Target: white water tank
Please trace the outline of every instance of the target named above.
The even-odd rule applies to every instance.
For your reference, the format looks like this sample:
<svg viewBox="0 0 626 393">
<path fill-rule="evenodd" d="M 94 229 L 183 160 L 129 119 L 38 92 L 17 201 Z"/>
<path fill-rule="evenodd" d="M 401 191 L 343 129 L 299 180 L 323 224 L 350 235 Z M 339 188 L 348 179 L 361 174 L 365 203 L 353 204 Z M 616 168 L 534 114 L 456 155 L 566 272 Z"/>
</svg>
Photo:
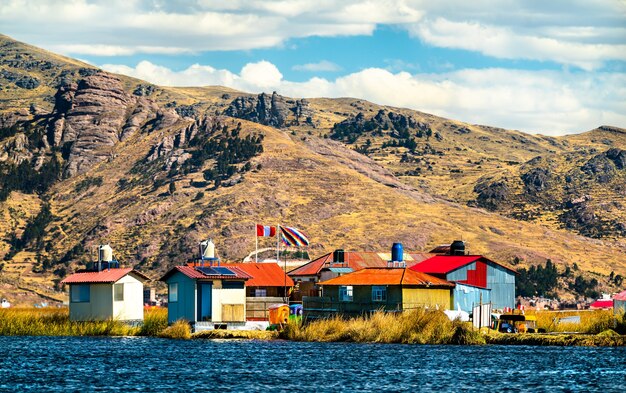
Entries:
<svg viewBox="0 0 626 393">
<path fill-rule="evenodd" d="M 214 259 L 215 257 L 215 246 L 211 239 L 209 239 L 209 240 L 202 242 L 204 250 L 202 255 L 204 259 Z"/>
<path fill-rule="evenodd" d="M 113 260 L 112 255 L 112 249 L 108 244 L 106 245 L 100 245 L 99 250 L 99 261 L 102 262 L 110 262 Z"/>
</svg>

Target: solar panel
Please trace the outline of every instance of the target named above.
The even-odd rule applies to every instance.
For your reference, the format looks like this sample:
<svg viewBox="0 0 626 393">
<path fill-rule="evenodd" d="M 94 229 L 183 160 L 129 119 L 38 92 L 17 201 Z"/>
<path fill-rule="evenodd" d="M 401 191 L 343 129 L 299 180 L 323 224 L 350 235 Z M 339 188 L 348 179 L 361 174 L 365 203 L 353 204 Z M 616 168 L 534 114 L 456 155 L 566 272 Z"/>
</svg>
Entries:
<svg viewBox="0 0 626 393">
<path fill-rule="evenodd" d="M 218 272 L 211 267 L 196 267 L 195 269 L 201 272 L 206 275 L 219 275 L 222 274 Z"/>
<path fill-rule="evenodd" d="M 236 275 L 236 273 L 225 267 L 214 267 L 213 269 L 219 273 L 217 274 L 226 275 Z"/>
</svg>

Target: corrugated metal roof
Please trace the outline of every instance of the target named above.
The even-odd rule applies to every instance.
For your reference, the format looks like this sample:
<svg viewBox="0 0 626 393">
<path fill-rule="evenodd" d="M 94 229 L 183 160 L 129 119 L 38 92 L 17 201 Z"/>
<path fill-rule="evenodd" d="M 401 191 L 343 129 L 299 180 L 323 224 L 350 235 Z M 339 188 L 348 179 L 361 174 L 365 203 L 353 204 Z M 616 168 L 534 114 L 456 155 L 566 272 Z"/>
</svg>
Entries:
<svg viewBox="0 0 626 393">
<path fill-rule="evenodd" d="M 293 286 L 294 284 L 293 280 L 288 276 L 278 264 L 274 263 L 238 263 L 236 264 L 222 264 L 222 266 L 230 268 L 236 268 L 248 274 L 251 278 L 246 282 L 246 286 L 251 287 L 274 287 Z"/>
<path fill-rule="evenodd" d="M 446 255 L 438 255 L 440 256 L 435 256 L 415 265 L 410 268 L 412 270 L 424 272 L 430 274 L 446 274 L 476 261 L 480 260 L 500 266 L 516 274 L 516 272 L 510 268 L 479 255 L 458 256 Z"/>
<path fill-rule="evenodd" d="M 160 281 L 164 281 L 170 276 L 176 272 L 180 272 L 190 278 L 195 279 L 249 279 L 252 277 L 242 270 L 237 267 L 227 267 L 236 275 L 209 275 L 197 270 L 192 266 L 175 266 L 167 272 L 164 276 L 159 279 Z"/>
<path fill-rule="evenodd" d="M 141 273 L 131 268 L 114 268 L 100 271 L 83 271 L 72 274 L 60 282 L 63 284 L 96 283 L 112 283 L 116 282 L 128 274 L 132 274 L 142 281 L 149 281 L 149 278 Z"/>
<path fill-rule="evenodd" d="M 311 276 L 318 275 L 323 268 L 329 268 L 348 267 L 355 271 L 370 267 L 387 267 L 387 264 L 391 258 L 391 254 L 383 252 L 364 252 L 344 251 L 344 264 L 333 263 L 333 252 L 326 254 L 306 264 L 287 273 L 291 276 Z M 409 253 L 405 252 L 403 255 L 407 266 L 411 266 L 416 263 L 425 260 L 433 255 L 426 253 Z"/>
<path fill-rule="evenodd" d="M 597 300 L 591 304 L 590 303 L 590 308 L 597 308 L 595 309 L 604 308 L 612 308 L 613 306 L 613 299 L 608 299 L 610 300 Z"/>
<path fill-rule="evenodd" d="M 366 268 L 319 283 L 321 285 L 395 285 L 451 288 L 456 285 L 450 282 L 421 272 L 415 271 L 405 268 Z"/>
<path fill-rule="evenodd" d="M 626 300 L 626 291 L 624 291 L 619 293 L 613 297 L 613 300 Z"/>
</svg>

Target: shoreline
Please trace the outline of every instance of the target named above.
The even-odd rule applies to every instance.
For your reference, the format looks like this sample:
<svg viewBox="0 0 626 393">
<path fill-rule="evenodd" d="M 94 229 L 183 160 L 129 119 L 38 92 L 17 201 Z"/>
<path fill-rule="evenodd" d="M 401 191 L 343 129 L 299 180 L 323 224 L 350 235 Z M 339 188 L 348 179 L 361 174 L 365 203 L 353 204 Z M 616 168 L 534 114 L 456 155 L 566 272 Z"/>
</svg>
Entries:
<svg viewBox="0 0 626 393">
<path fill-rule="evenodd" d="M 395 315 L 379 312 L 363 317 L 344 319 L 337 317 L 309 322 L 304 325 L 297 323 L 288 323 L 282 331 L 254 330 L 208 330 L 192 333 L 190 325 L 182 320 L 168 326 L 166 309 L 146 310 L 142 325 L 131 326 L 116 320 L 78 322 L 69 320 L 68 309 L 0 309 L 0 336 L 16 336 L 137 337 L 156 337 L 172 339 L 245 340 L 312 342 L 386 343 L 395 344 L 452 345 L 504 345 L 626 347 L 626 324 L 623 317 L 617 318 L 606 313 L 597 313 L 589 323 L 579 326 L 581 333 L 571 333 L 570 326 L 562 326 L 560 333 L 555 327 L 548 333 L 501 333 L 484 328 L 480 331 L 473 328 L 470 322 L 450 321 L 444 313 L 418 309 L 414 311 Z"/>
</svg>

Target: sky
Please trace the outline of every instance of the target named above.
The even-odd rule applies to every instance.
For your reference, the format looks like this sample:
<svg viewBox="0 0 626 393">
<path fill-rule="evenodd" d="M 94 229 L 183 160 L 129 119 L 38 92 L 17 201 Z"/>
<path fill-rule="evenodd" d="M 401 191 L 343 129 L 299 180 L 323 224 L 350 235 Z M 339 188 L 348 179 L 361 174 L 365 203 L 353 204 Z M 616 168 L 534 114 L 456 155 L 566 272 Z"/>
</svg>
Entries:
<svg viewBox="0 0 626 393">
<path fill-rule="evenodd" d="M 584 132 L 605 124 L 626 128 L 626 0 L 472 0 L 389 0 L 367 1 L 335 0 L 280 0 L 274 1 L 214 0 L 0 0 L 0 32 L 21 41 L 85 61 L 112 72 L 133 76 L 159 85 L 178 86 L 222 85 L 253 93 L 273 92 L 292 97 L 356 97 L 380 104 L 409 108 L 467 122 L 548 135 L 559 135 Z"/>
</svg>

